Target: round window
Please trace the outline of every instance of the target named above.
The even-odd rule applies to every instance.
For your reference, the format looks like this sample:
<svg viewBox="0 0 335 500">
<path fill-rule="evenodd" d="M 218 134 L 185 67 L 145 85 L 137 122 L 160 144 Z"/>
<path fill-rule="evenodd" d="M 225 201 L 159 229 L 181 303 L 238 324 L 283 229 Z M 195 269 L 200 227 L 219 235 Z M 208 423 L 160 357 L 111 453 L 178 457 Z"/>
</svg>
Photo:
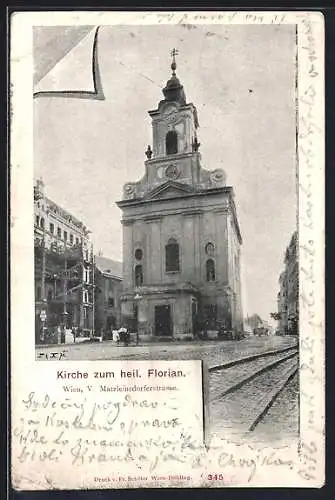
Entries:
<svg viewBox="0 0 335 500">
<path fill-rule="evenodd" d="M 135 254 L 136 261 L 137 260 L 141 260 L 143 256 L 143 253 L 141 249 L 136 249 Z"/>
<path fill-rule="evenodd" d="M 206 245 L 205 250 L 207 254 L 207 255 L 212 256 L 214 255 L 214 247 L 213 242 L 212 244 L 211 242 Z"/>
</svg>

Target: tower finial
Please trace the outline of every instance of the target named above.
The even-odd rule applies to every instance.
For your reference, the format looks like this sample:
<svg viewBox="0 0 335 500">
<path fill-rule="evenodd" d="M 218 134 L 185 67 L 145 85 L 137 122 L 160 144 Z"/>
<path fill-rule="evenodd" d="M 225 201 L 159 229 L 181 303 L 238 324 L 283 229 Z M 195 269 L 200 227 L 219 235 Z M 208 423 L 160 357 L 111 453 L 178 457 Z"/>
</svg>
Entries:
<svg viewBox="0 0 335 500">
<path fill-rule="evenodd" d="M 175 71 L 177 66 L 176 63 L 175 56 L 179 54 L 178 50 L 174 48 L 173 48 L 171 52 L 172 59 L 172 63 L 171 66 L 173 76 L 177 75 L 176 74 Z"/>
<path fill-rule="evenodd" d="M 163 93 L 166 101 L 173 101 L 185 104 L 186 103 L 186 99 L 183 87 L 180 82 L 176 75 L 175 71 L 177 66 L 175 58 L 179 53 L 177 49 L 173 48 L 170 53 L 172 60 L 171 68 L 172 70 L 172 74 L 171 78 L 167 82 L 165 88 L 163 88 Z"/>
</svg>

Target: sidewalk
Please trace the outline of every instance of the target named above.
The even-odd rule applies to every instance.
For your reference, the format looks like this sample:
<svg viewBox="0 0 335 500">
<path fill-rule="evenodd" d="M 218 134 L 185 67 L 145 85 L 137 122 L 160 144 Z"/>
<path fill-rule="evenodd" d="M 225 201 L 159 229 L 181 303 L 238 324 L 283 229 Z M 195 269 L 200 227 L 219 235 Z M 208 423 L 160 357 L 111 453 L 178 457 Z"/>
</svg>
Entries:
<svg viewBox="0 0 335 500">
<path fill-rule="evenodd" d="M 237 341 L 216 340 L 218 339 L 208 340 L 193 340 L 185 341 L 187 340 L 159 341 L 141 341 L 137 344 L 131 341 L 126 347 L 121 341 L 119 344 L 114 343 L 112 339 L 97 341 L 92 341 L 87 338 L 79 338 L 74 342 L 70 342 L 59 344 L 41 344 L 35 345 L 35 349 L 46 348 L 55 348 L 59 347 L 74 346 L 82 344 L 85 345 L 103 344 L 108 345 L 108 347 L 120 348 L 121 347 L 125 348 L 127 347 L 136 348 L 136 347 L 140 348 L 144 346 L 152 346 L 167 347 L 173 345 L 186 345 L 190 346 L 199 345 L 211 345 L 215 343 L 225 344 L 227 342 L 235 342 Z"/>
</svg>

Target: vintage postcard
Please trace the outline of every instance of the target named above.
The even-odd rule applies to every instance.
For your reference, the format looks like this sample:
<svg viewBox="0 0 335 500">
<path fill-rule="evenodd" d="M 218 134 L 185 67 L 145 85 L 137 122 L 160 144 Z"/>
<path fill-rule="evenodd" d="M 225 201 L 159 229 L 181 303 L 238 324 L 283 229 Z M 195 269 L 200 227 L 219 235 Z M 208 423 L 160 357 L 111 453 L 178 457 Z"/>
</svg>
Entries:
<svg viewBox="0 0 335 500">
<path fill-rule="evenodd" d="M 10 16 L 11 132 L 11 442 L 12 484 L 16 490 L 238 487 L 322 487 L 325 481 L 324 224 L 324 18 L 319 12 L 15 12 Z"/>
</svg>

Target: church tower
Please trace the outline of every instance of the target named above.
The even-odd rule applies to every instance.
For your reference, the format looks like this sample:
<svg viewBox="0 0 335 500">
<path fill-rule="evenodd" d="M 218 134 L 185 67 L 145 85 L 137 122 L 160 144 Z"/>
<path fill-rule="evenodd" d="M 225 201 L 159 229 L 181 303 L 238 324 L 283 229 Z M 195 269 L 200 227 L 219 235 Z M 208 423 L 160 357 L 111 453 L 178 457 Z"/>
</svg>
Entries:
<svg viewBox="0 0 335 500">
<path fill-rule="evenodd" d="M 123 213 L 123 282 L 122 311 L 123 319 L 144 338 L 160 337 L 164 336 L 178 338 L 192 337 L 198 331 L 225 329 L 236 333 L 242 329 L 242 318 L 240 272 L 240 246 L 242 242 L 236 213 L 232 188 L 226 186 L 226 177 L 223 169 L 209 170 L 202 168 L 197 132 L 199 125 L 196 107 L 187 101 L 184 89 L 176 73 L 176 60 L 177 50 L 172 49 L 172 74 L 163 89 L 164 99 L 159 102 L 157 109 L 148 112 L 152 120 L 152 145 L 146 149 L 145 174 L 139 181 L 127 183 L 124 187 L 122 200 L 117 203 Z"/>
</svg>

